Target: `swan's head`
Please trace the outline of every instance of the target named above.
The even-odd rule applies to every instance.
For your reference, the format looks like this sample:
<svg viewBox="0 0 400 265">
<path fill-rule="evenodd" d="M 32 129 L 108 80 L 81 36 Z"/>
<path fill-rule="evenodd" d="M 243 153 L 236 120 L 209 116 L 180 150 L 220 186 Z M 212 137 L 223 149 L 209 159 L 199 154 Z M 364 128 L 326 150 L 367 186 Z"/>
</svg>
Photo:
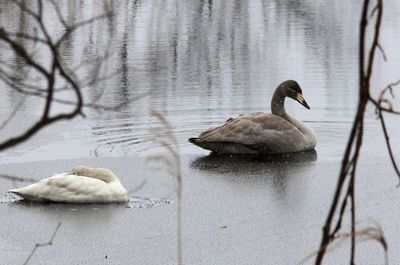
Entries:
<svg viewBox="0 0 400 265">
<path fill-rule="evenodd" d="M 89 172 L 91 168 L 87 167 L 88 166 L 79 165 L 77 166 L 75 166 L 70 172 L 71 175 L 85 176 L 89 174 L 87 173 Z"/>
<path fill-rule="evenodd" d="M 302 90 L 300 86 L 296 81 L 292 80 L 288 80 L 284 82 L 280 85 L 282 86 L 284 95 L 291 98 L 295 100 L 308 109 L 310 109 L 309 105 L 307 103 L 303 97 L 302 92 Z"/>
</svg>

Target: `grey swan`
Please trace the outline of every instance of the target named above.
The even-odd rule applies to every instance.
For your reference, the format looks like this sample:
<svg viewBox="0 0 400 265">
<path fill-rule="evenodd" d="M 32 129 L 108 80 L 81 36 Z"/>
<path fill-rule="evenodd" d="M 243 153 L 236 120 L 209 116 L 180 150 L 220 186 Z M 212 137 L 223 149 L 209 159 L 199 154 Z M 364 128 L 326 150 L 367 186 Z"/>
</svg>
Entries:
<svg viewBox="0 0 400 265">
<path fill-rule="evenodd" d="M 298 83 L 293 80 L 288 80 L 283 82 L 276 88 L 271 101 L 271 108 L 272 114 L 262 112 L 246 113 L 234 118 L 230 118 L 223 123 L 215 127 L 202 132 L 198 137 L 193 138 L 189 138 L 189 142 L 205 149 L 210 150 L 216 154 L 277 154 L 306 151 L 314 149 L 317 143 L 316 135 L 312 129 L 302 122 L 292 117 L 286 113 L 284 106 L 285 98 L 288 97 L 295 100 L 308 109 L 311 109 L 303 97 L 302 90 Z"/>
</svg>

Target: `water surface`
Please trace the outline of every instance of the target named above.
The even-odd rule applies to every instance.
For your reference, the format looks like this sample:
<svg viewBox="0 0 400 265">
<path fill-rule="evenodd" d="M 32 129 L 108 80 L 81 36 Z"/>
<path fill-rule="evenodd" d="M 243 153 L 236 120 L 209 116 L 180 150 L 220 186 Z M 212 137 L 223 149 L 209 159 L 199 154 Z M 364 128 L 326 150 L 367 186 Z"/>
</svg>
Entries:
<svg viewBox="0 0 400 265">
<path fill-rule="evenodd" d="M 42 264 L 46 261 L 56 264 L 82 263 L 93 264 L 160 264 L 174 264 L 175 221 L 174 182 L 163 170 L 154 169 L 145 163 L 145 158 L 161 150 L 159 146 L 148 143 L 152 128 L 159 123 L 148 115 L 150 109 L 160 110 L 172 124 L 179 143 L 184 179 L 184 243 L 186 264 L 294 264 L 316 249 L 320 238 L 320 230 L 335 186 L 338 169 L 356 108 L 358 80 L 358 19 L 361 3 L 334 1 L 299 2 L 293 1 L 110 1 L 103 5 L 96 1 L 70 1 L 60 6 L 68 23 L 74 23 L 101 13 L 105 5 L 113 14 L 110 20 L 102 20 L 79 31 L 62 46 L 62 59 L 71 69 L 80 64 L 81 59 L 92 60 L 101 57 L 106 49 L 111 53 L 99 72 L 101 77 L 111 77 L 95 85 L 85 85 L 82 90 L 86 101 L 111 106 L 126 103 L 123 108 L 113 111 L 85 108 L 86 117 L 58 123 L 47 128 L 22 145 L 0 153 L 1 173 L 40 178 L 66 170 L 78 163 L 112 168 L 128 188 L 134 188 L 144 181 L 148 184 L 135 195 L 153 199 L 165 199 L 172 202 L 145 209 L 106 206 L 102 207 L 81 207 L 71 211 L 70 206 L 50 205 L 28 206 L 3 200 L 0 210 L 5 217 L 5 224 L 0 231 L 0 246 L 6 254 L 5 263 L 21 263 L 35 241 L 48 239 L 49 229 L 60 220 L 63 224 L 54 246 L 39 251 L 33 264 Z M 216 159 L 205 156 L 209 153 L 188 143 L 187 139 L 233 115 L 255 111 L 269 111 L 270 98 L 278 84 L 288 78 L 298 81 L 312 110 L 307 110 L 294 101 L 286 100 L 287 112 L 310 125 L 318 134 L 317 159 L 283 162 Z M 399 198 L 394 174 L 389 165 L 381 131 L 371 106 L 367 114 L 359 183 L 360 219 L 376 218 L 386 229 L 391 246 L 397 246 L 395 222 L 399 216 L 395 206 Z M 376 72 L 373 78 L 373 92 L 376 97 L 380 88 L 398 78 L 400 5 L 397 1 L 386 1 L 381 43 L 389 59 L 386 63 L 378 55 Z M 17 104 L 21 107 L 10 123 L 0 133 L 2 140 L 28 127 L 41 114 L 43 101 L 30 97 L 23 97 L 0 81 L 0 122 L 6 119 Z M 0 25 L 11 31 L 33 32 L 33 23 L 10 2 L 0 1 Z M 0 59 L 12 66 L 17 77 L 44 85 L 44 81 L 26 70 L 25 66 L 0 41 Z M 381 262 L 381 249 L 372 243 L 359 251 L 360 264 Z M 59 34 L 59 24 L 49 6 L 45 6 L 45 19 L 51 22 L 51 34 Z M 400 129 L 400 123 L 388 116 L 394 146 L 398 146 L 400 140 L 395 135 Z M 96 68 L 90 64 L 77 71 L 77 76 L 83 78 L 93 75 Z M 330 258 L 334 264 L 341 264 L 348 248 L 344 247 Z M 36 56 L 42 63 L 49 59 L 49 53 L 39 49 Z M 52 113 L 68 110 L 69 106 L 56 104 Z M 2 181 L 3 193 L 14 184 L 7 181 Z M 61 92 L 58 97 L 74 99 L 68 92 Z M 147 93 L 147 97 L 131 102 L 133 98 Z M 95 241 L 107 242 L 103 245 L 89 245 Z M 68 259 L 63 259 L 57 252 L 67 253 Z M 391 251 L 393 261 L 400 257 Z"/>
</svg>

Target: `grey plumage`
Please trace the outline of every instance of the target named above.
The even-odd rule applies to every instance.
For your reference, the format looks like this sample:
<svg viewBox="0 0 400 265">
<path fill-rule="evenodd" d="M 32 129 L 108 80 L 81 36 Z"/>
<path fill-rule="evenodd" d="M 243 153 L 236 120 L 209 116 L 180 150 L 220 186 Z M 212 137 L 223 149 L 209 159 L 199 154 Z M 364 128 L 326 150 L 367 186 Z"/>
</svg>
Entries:
<svg viewBox="0 0 400 265">
<path fill-rule="evenodd" d="M 243 114 L 234 118 L 230 118 L 220 125 L 203 132 L 197 137 L 188 139 L 190 142 L 205 149 L 218 153 L 243 154 L 269 154 L 295 152 L 315 149 L 316 143 L 316 137 L 314 132 L 308 126 L 288 115 L 284 108 L 284 101 L 285 97 L 293 98 L 307 108 L 310 108 L 302 96 L 301 89 L 297 82 L 289 79 L 278 86 L 273 96 L 271 103 L 272 114 L 259 112 Z"/>
</svg>

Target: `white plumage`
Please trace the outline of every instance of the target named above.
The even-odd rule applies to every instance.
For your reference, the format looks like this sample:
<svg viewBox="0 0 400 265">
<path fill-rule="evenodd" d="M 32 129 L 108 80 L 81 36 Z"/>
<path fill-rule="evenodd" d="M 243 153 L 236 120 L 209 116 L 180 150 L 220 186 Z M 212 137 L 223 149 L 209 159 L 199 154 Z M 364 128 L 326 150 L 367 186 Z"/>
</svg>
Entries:
<svg viewBox="0 0 400 265">
<path fill-rule="evenodd" d="M 128 192 L 122 185 L 117 177 L 113 174 L 111 170 L 103 168 L 92 168 L 84 166 L 76 166 L 69 172 L 58 174 L 22 188 L 11 189 L 9 191 L 27 200 L 34 201 L 47 201 L 71 203 L 103 203 L 124 202 L 128 202 Z"/>
</svg>

